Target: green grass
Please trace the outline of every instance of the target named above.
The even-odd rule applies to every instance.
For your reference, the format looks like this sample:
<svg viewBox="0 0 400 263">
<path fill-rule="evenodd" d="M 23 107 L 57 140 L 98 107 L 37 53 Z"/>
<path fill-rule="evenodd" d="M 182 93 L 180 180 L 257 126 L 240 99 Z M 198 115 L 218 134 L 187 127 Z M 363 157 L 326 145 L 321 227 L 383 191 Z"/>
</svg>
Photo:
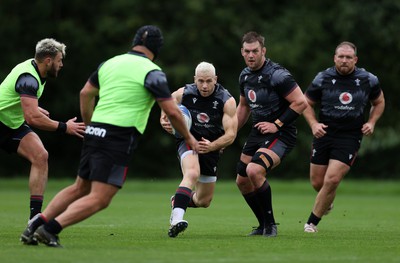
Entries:
<svg viewBox="0 0 400 263">
<path fill-rule="evenodd" d="M 307 181 L 271 181 L 275 216 L 279 225 L 277 238 L 245 237 L 256 223 L 233 181 L 218 181 L 213 204 L 207 209 L 189 209 L 185 219 L 189 220 L 189 227 L 183 234 L 174 239 L 168 237 L 167 232 L 170 212 L 169 199 L 174 192 L 178 183 L 178 179 L 173 181 L 128 181 L 114 199 L 109 208 L 78 224 L 67 228 L 59 235 L 64 249 L 51 248 L 41 245 L 35 247 L 21 245 L 18 239 L 26 224 L 28 212 L 28 201 L 27 178 L 19 179 L 0 179 L 0 262 L 9 263 L 38 262 L 42 263 L 83 262 L 188 262 L 236 262 L 240 263 L 263 262 L 400 262 L 400 181 L 355 181 L 345 180 L 340 187 L 333 212 L 319 223 L 320 232 L 313 234 L 303 232 L 303 226 L 313 204 L 315 194 Z M 45 198 L 46 203 L 59 190 L 74 180 L 50 180 Z"/>
</svg>

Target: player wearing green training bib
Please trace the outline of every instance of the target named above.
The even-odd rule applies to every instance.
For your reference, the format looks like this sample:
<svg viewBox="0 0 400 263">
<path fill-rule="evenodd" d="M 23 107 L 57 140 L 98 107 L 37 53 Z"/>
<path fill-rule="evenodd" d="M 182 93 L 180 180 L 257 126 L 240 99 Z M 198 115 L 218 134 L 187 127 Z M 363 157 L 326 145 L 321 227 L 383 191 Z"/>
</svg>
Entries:
<svg viewBox="0 0 400 263">
<path fill-rule="evenodd" d="M 144 26 L 139 29 L 134 37 L 132 50 L 125 54 L 116 56 L 102 63 L 96 71 L 92 74 L 80 93 L 80 104 L 82 117 L 87 126 L 77 179 L 75 183 L 59 192 L 46 209 L 28 228 L 30 232 L 35 231 L 34 236 L 39 241 L 49 246 L 60 247 L 58 235 L 63 228 L 82 221 L 108 206 L 114 196 L 122 186 L 126 178 L 129 160 L 137 143 L 138 138 L 145 130 L 149 115 L 152 107 L 156 100 L 160 107 L 168 116 L 180 134 L 182 134 L 188 145 L 197 149 L 197 142 L 187 129 L 180 111 L 172 97 L 168 87 L 166 76 L 153 61 L 157 55 L 163 43 L 163 39 L 160 29 L 154 26 Z M 96 99 L 98 95 L 97 106 Z"/>
<path fill-rule="evenodd" d="M 85 130 L 84 123 L 76 123 L 74 118 L 65 123 L 56 121 L 49 118 L 49 112 L 39 107 L 38 101 L 42 94 L 48 77 L 56 77 L 63 66 L 63 59 L 65 56 L 65 45 L 56 41 L 57 40 L 47 38 L 38 42 L 36 46 L 34 58 L 29 59 L 16 65 L 6 77 L 0 85 L 0 148 L 9 153 L 15 153 L 28 160 L 31 164 L 29 179 L 30 198 L 29 202 L 30 214 L 29 218 L 32 218 L 41 211 L 45 189 L 47 183 L 48 173 L 48 154 L 37 134 L 33 132 L 30 126 L 43 130 L 52 131 L 59 131 L 78 136 L 82 138 Z M 38 244 L 27 235 L 23 235 L 20 240 L 26 244 Z"/>
<path fill-rule="evenodd" d="M 26 96 L 37 97 L 38 100 L 43 92 L 45 84 L 45 79 L 42 80 L 39 74 L 37 65 L 34 59 L 28 59 L 15 67 L 1 84 L 0 89 L 1 94 L 0 101 L 0 120 L 2 124 L 12 129 L 17 129 L 25 122 L 23 108 L 22 110 L 20 96 Z"/>
<path fill-rule="evenodd" d="M 145 85 L 145 77 L 151 72 L 150 76 L 154 75 L 159 76 L 160 68 L 145 57 L 135 52 L 128 52 L 130 53 L 117 56 L 109 60 L 102 65 L 98 71 L 98 80 L 94 78 L 92 82 L 99 86 L 99 95 L 102 99 L 98 103 L 92 117 L 92 122 L 97 122 L 106 123 L 122 127 L 136 127 L 140 133 L 143 133 L 145 128 L 150 111 L 155 101 L 153 94 Z M 161 97 L 169 97 L 169 90 L 161 90 L 162 94 L 155 94 Z M 153 93 L 160 93 L 160 91 L 154 89 Z M 119 71 L 114 73 L 117 66 Z M 158 70 L 154 72 L 151 71 Z"/>
</svg>

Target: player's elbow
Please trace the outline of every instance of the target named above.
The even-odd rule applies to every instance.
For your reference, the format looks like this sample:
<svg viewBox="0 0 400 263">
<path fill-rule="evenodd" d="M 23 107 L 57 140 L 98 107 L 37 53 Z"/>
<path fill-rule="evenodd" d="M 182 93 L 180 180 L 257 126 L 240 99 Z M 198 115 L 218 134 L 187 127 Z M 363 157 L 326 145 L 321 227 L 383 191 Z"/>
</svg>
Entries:
<svg viewBox="0 0 400 263">
<path fill-rule="evenodd" d="M 25 114 L 24 117 L 26 123 L 30 126 L 34 127 L 38 126 L 37 117 L 36 119 L 33 115 L 27 114 Z"/>
<path fill-rule="evenodd" d="M 292 103 L 290 107 L 299 114 L 302 114 L 306 108 L 307 108 L 308 104 L 306 100 L 303 95 L 303 97 L 298 99 Z"/>
<path fill-rule="evenodd" d="M 180 119 L 182 115 L 180 111 L 181 110 L 166 110 L 165 113 L 170 120 L 178 120 Z"/>
<path fill-rule="evenodd" d="M 226 146 L 230 145 L 235 141 L 237 134 L 237 127 L 231 131 L 230 131 L 226 134 L 227 136 L 227 142 Z"/>
<path fill-rule="evenodd" d="M 80 99 L 81 101 L 85 101 L 89 100 L 90 96 L 91 98 L 91 93 L 86 89 L 82 89 L 80 92 Z"/>
<path fill-rule="evenodd" d="M 225 147 L 226 147 L 232 144 L 235 140 L 236 136 L 232 136 L 234 137 L 230 137 L 227 141 Z"/>
</svg>

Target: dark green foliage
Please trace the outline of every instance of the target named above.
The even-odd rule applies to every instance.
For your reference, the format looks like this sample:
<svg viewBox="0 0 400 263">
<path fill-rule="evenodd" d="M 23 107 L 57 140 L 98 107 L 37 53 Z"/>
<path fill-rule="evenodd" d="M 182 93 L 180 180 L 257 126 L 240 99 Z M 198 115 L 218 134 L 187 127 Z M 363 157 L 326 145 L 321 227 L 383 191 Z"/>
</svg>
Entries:
<svg viewBox="0 0 400 263">
<path fill-rule="evenodd" d="M 57 80 L 50 80 L 39 104 L 50 111 L 52 118 L 65 121 L 74 116 L 79 116 L 79 92 L 88 77 L 102 61 L 114 55 L 125 52 L 129 49 L 135 30 L 143 24 L 156 24 L 164 31 L 165 43 L 158 62 L 168 76 L 171 91 L 193 81 L 194 67 L 201 61 L 209 61 L 216 66 L 220 82 L 238 99 L 239 95 L 237 79 L 245 64 L 240 54 L 241 38 L 246 31 L 254 30 L 266 35 L 267 56 L 290 70 L 304 91 L 317 72 L 333 65 L 333 56 L 335 45 L 344 40 L 353 41 L 358 47 L 359 61 L 357 66 L 365 68 L 378 76 L 386 95 L 386 112 L 376 127 L 376 131 L 399 130 L 398 120 L 400 115 L 398 85 L 400 46 L 400 1 L 386 0 L 368 2 L 339 0 L 335 1 L 267 1 L 255 0 L 243 1 L 235 0 L 169 1 L 155 0 L 151 1 L 125 0 L 83 2 L 76 0 L 40 0 L 34 1 L 2 0 L 0 7 L 1 64 L 0 69 L 0 81 L 4 78 L 15 64 L 34 55 L 34 46 L 41 38 L 52 37 L 67 44 L 67 56 L 62 70 Z M 147 129 L 132 162 L 130 177 L 181 177 L 176 157 L 174 139 L 161 129 L 158 121 L 160 108 L 154 106 Z M 389 164 L 397 162 L 397 155 L 389 152 L 399 147 L 400 142 L 396 133 L 377 132 L 371 140 L 386 142 L 378 147 L 365 144 L 352 171 L 355 176 L 387 178 L 400 174 L 400 168 Z M 78 162 L 81 143 L 78 139 L 53 133 L 38 131 L 50 155 L 50 176 L 74 176 Z M 308 158 L 311 139 L 310 129 L 300 116 L 298 145 L 278 169 L 270 174 L 279 178 L 308 177 Z M 247 133 L 244 128 L 233 145 L 227 148 L 221 162 L 220 177 L 234 179 L 236 165 L 243 142 Z M 9 176 L 29 171 L 28 163 L 21 164 L 21 158 L 1 153 L 2 162 L 0 176 Z M 366 169 L 364 162 L 373 163 L 374 169 Z"/>
</svg>

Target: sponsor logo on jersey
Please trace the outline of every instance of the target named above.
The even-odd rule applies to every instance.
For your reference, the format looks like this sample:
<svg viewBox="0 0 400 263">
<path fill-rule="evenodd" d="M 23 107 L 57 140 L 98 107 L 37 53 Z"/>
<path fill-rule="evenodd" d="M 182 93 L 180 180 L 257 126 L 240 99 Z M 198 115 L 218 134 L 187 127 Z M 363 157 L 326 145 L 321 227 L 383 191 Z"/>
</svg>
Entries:
<svg viewBox="0 0 400 263">
<path fill-rule="evenodd" d="M 347 92 L 344 92 L 340 94 L 339 99 L 342 104 L 346 105 L 352 102 L 353 98 L 351 94 Z"/>
<path fill-rule="evenodd" d="M 212 123 L 208 123 L 210 122 L 210 118 L 208 114 L 206 113 L 200 113 L 196 115 L 197 122 L 194 122 L 194 125 L 197 127 L 209 129 L 213 128 L 216 126 Z"/>
<path fill-rule="evenodd" d="M 106 129 L 97 127 L 89 126 L 89 124 L 86 128 L 85 132 L 86 134 L 100 137 L 104 138 L 107 132 Z"/>
<path fill-rule="evenodd" d="M 360 80 L 358 78 L 354 81 L 356 82 L 356 86 L 360 86 Z"/>
<path fill-rule="evenodd" d="M 199 123 L 208 123 L 210 121 L 210 117 L 205 113 L 198 113 L 196 117 Z"/>
<path fill-rule="evenodd" d="M 250 101 L 254 103 L 254 101 L 255 103 L 257 99 L 256 92 L 253 90 L 249 90 L 248 93 L 248 97 Z"/>
</svg>

